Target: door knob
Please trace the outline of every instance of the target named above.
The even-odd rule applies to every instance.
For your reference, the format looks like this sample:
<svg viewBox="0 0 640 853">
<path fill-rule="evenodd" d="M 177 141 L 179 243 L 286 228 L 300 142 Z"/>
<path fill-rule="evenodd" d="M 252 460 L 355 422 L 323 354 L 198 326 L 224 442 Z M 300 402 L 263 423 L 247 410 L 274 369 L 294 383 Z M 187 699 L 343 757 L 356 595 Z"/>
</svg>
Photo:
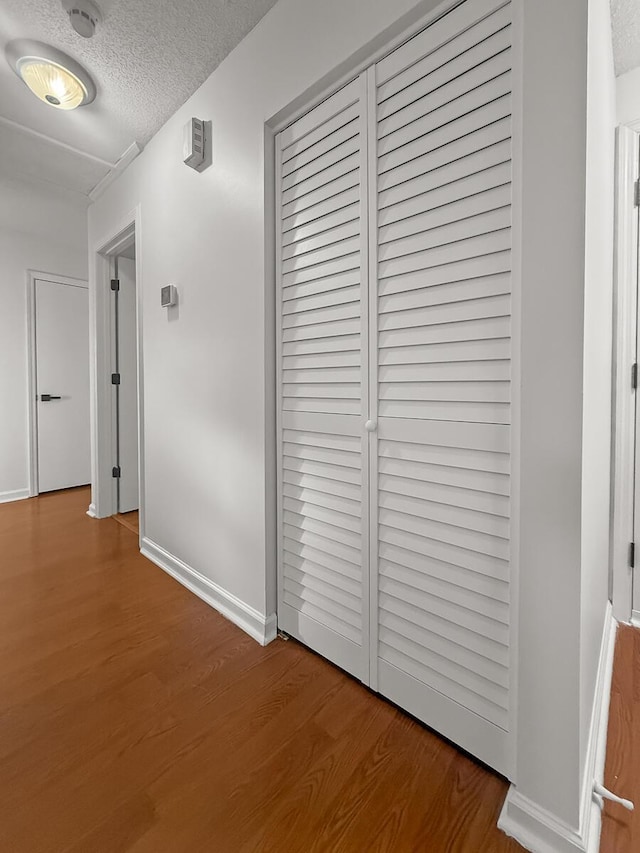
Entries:
<svg viewBox="0 0 640 853">
<path fill-rule="evenodd" d="M 365 424 L 365 428 L 368 432 L 372 432 L 376 431 L 377 427 L 377 422 L 374 420 L 367 420 Z"/>
<path fill-rule="evenodd" d="M 40 399 L 43 402 L 47 402 L 53 400 L 57 400 L 61 399 L 61 396 L 52 395 L 48 394 L 41 394 Z"/>
</svg>

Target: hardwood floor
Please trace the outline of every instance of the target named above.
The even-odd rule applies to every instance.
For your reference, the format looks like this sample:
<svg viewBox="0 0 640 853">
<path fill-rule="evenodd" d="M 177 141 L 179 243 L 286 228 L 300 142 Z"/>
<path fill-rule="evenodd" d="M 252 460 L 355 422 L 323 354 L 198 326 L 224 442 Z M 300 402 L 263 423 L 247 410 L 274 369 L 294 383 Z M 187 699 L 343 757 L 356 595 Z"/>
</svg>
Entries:
<svg viewBox="0 0 640 853">
<path fill-rule="evenodd" d="M 118 513 L 113 516 L 114 519 L 135 534 L 139 534 L 139 513 L 137 509 L 126 513 Z"/>
<path fill-rule="evenodd" d="M 277 640 L 264 649 L 137 553 L 137 536 L 111 518 L 99 522 L 87 517 L 88 490 L 76 490 L 0 506 L 0 849 L 5 853 L 298 853 L 319 851 L 465 853 L 514 853 L 522 848 L 498 832 L 496 822 L 508 784 L 294 641 Z"/>
<path fill-rule="evenodd" d="M 634 802 L 636 807 L 631 813 L 619 805 L 606 803 L 604 810 L 600 853 L 636 853 L 640 848 L 640 630 L 621 624 L 617 634 L 612 685 L 604 785 L 615 793 Z"/>
</svg>

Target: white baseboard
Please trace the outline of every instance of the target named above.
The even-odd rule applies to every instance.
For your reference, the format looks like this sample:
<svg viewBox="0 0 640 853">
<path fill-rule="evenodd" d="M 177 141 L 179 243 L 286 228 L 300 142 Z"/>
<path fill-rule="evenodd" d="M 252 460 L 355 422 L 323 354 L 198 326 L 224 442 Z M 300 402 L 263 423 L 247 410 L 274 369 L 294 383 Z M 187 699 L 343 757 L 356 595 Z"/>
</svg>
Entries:
<svg viewBox="0 0 640 853">
<path fill-rule="evenodd" d="M 579 832 L 517 791 L 513 784 L 509 790 L 498 823 L 498 827 L 532 853 L 585 853 L 584 841 Z"/>
<path fill-rule="evenodd" d="M 640 629 L 640 611 L 636 610 L 632 610 L 630 624 L 635 627 Z"/>
<path fill-rule="evenodd" d="M 277 619 L 275 613 L 266 617 L 253 608 L 206 577 L 146 537 L 141 541 L 141 553 L 215 609 L 247 633 L 263 646 L 277 638 Z"/>
<path fill-rule="evenodd" d="M 28 488 L 23 489 L 15 490 L 10 491 L 0 492 L 0 503 L 12 502 L 28 498 L 31 496 Z"/>
<path fill-rule="evenodd" d="M 86 513 L 89 517 L 93 518 L 97 518 L 96 508 L 95 507 L 94 503 L 90 503 L 89 507 Z"/>
<path fill-rule="evenodd" d="M 594 698 L 594 702 L 585 761 L 585 773 L 583 781 L 583 797 L 581 806 L 580 829 L 575 829 L 516 790 L 514 785 L 510 786 L 498 823 L 499 828 L 533 853 L 598 853 L 601 824 L 601 812 L 592 795 L 594 780 L 602 782 L 603 778 L 615 638 L 617 623 L 613 617 L 611 603 L 607 603 Z"/>
</svg>

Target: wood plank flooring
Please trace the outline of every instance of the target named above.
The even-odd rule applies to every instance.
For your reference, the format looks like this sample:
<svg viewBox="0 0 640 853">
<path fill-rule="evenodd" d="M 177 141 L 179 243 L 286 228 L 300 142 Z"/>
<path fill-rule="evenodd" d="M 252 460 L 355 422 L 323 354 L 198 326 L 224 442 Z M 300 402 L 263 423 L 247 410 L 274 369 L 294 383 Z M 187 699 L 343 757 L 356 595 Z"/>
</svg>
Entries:
<svg viewBox="0 0 640 853">
<path fill-rule="evenodd" d="M 80 489 L 0 506 L 0 850 L 4 853 L 307 853 L 392 853 L 515 853 L 522 849 L 495 826 L 507 788 L 505 782 L 296 642 L 277 640 L 264 649 L 139 554 L 136 535 L 112 519 L 99 521 L 86 517 L 89 491 Z"/>
<path fill-rule="evenodd" d="M 113 516 L 114 519 L 132 532 L 138 534 L 139 532 L 139 513 L 137 509 L 126 513 L 118 513 Z"/>
<path fill-rule="evenodd" d="M 621 624 L 617 634 L 612 684 L 604 783 L 607 788 L 620 796 L 634 801 L 636 808 L 632 813 L 617 804 L 606 803 L 603 818 L 600 853 L 637 853 L 640 849 L 640 630 Z"/>
</svg>

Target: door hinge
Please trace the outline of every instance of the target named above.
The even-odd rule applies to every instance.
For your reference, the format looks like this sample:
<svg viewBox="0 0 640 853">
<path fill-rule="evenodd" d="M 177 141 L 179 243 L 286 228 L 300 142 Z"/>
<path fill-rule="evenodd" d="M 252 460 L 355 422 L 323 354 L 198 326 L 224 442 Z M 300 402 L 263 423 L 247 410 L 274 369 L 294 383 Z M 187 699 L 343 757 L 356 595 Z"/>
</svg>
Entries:
<svg viewBox="0 0 640 853">
<path fill-rule="evenodd" d="M 112 291 L 119 291 L 120 287 L 120 283 L 118 279 L 111 279 L 110 285 Z"/>
<path fill-rule="evenodd" d="M 635 543 L 631 541 L 630 545 L 629 556 L 629 560 L 630 566 L 631 568 L 635 568 Z"/>
<path fill-rule="evenodd" d="M 112 373 L 111 376 L 111 384 L 114 385 L 120 385 L 120 373 Z"/>
<path fill-rule="evenodd" d="M 638 364 L 634 363 L 632 366 L 632 389 L 637 389 L 638 385 Z"/>
<path fill-rule="evenodd" d="M 115 478 L 120 478 L 121 474 L 121 470 L 119 466 L 114 466 L 112 469 L 112 477 Z"/>
</svg>

